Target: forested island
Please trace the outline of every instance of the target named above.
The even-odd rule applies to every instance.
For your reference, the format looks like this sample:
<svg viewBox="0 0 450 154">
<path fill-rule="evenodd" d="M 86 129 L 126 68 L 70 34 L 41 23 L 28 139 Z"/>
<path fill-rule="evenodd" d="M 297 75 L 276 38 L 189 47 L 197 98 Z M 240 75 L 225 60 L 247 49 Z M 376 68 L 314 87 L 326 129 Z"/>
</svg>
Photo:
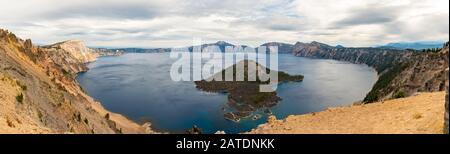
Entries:
<svg viewBox="0 0 450 154">
<path fill-rule="evenodd" d="M 262 81 L 257 74 L 262 70 L 266 71 L 262 75 L 268 77 L 269 73 L 275 70 L 271 70 L 253 61 L 248 60 L 244 60 L 217 73 L 207 80 L 196 81 L 195 83 L 197 88 L 203 91 L 209 92 L 224 93 L 228 93 L 228 100 L 227 105 L 234 111 L 226 111 L 224 115 L 226 119 L 238 122 L 243 118 L 250 118 L 257 119 L 261 117 L 259 114 L 252 115 L 254 111 L 263 110 L 267 115 L 271 113 L 269 108 L 275 106 L 282 99 L 277 95 L 276 91 L 272 92 L 260 92 L 260 85 L 269 83 L 269 81 Z M 225 73 L 226 71 L 231 69 L 236 70 L 236 68 L 240 63 L 244 63 L 244 81 L 224 81 Z M 303 81 L 304 76 L 300 75 L 291 75 L 281 71 L 278 71 L 278 84 L 290 82 L 299 82 Z M 223 80 L 220 81 L 212 80 L 212 78 L 222 78 Z M 233 71 L 233 78 L 236 79 L 236 71 Z M 257 66 L 254 68 L 249 66 L 251 65 Z M 253 78 L 257 80 L 248 80 Z"/>
</svg>

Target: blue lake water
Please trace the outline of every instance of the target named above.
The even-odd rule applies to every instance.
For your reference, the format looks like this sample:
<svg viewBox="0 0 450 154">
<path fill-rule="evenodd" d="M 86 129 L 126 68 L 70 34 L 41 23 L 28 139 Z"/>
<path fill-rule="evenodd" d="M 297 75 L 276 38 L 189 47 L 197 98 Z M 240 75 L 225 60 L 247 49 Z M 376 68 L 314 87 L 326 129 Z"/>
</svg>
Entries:
<svg viewBox="0 0 450 154">
<path fill-rule="evenodd" d="M 259 120 L 245 119 L 237 123 L 225 119 L 223 109 L 227 101 L 227 94 L 207 93 L 197 90 L 194 82 L 175 82 L 171 80 L 169 71 L 175 59 L 171 59 L 168 53 L 154 53 L 136 54 L 132 53 L 116 57 L 101 57 L 96 62 L 89 64 L 90 71 L 78 75 L 77 80 L 86 91 L 90 95 L 102 103 L 104 107 L 111 111 L 119 113 L 137 122 L 143 123 L 148 121 L 152 123 L 152 128 L 159 131 L 174 133 L 183 133 L 194 125 L 200 127 L 204 133 L 214 133 L 220 129 L 228 133 L 237 133 L 250 130 L 265 122 L 268 117 L 264 115 Z M 283 100 L 271 108 L 272 114 L 280 119 L 295 114 L 302 114 L 320 111 L 330 107 L 349 105 L 364 98 L 378 78 L 376 71 L 367 66 L 331 60 L 301 58 L 286 54 L 279 54 L 279 70 L 294 74 L 305 75 L 304 82 L 282 84 L 278 86 L 277 93 Z"/>
</svg>

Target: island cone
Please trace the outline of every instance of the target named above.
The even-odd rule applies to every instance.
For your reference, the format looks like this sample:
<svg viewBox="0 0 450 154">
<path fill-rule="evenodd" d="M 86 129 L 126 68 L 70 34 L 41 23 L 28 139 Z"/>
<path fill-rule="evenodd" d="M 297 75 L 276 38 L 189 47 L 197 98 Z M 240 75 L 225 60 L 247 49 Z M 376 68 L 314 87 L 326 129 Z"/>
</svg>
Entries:
<svg viewBox="0 0 450 154">
<path fill-rule="evenodd" d="M 195 83 L 198 89 L 209 92 L 217 92 L 228 93 L 228 100 L 227 104 L 233 111 L 226 112 L 224 116 L 227 119 L 238 122 L 242 118 L 246 118 L 251 116 L 253 112 L 263 109 L 266 113 L 270 113 L 269 109 L 277 104 L 281 99 L 276 92 L 260 92 L 260 84 L 268 84 L 268 81 L 261 81 L 259 77 L 269 77 L 269 73 L 273 71 L 278 74 L 278 83 L 289 82 L 298 82 L 302 81 L 304 77 L 301 75 L 290 75 L 284 72 L 271 70 L 253 61 L 248 60 L 244 60 L 217 73 L 207 80 L 196 81 Z M 233 71 L 233 81 L 224 81 L 226 71 L 231 69 L 235 70 L 239 64 L 243 64 L 244 81 L 236 81 L 237 75 L 236 71 Z M 253 117 L 257 120 L 260 116 L 255 114 Z M 222 81 L 212 80 L 222 78 Z M 257 67 L 248 67 L 253 65 Z M 252 79 L 257 79 L 254 81 L 250 80 Z"/>
</svg>

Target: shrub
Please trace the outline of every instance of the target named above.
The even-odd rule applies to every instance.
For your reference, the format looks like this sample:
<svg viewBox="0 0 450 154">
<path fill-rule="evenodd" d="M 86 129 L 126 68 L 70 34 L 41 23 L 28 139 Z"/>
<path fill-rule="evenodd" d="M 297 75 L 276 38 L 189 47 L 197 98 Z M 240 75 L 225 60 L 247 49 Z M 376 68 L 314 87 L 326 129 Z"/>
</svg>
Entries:
<svg viewBox="0 0 450 154">
<path fill-rule="evenodd" d="M 393 96 L 394 99 L 401 98 L 407 97 L 406 96 L 405 92 L 404 92 L 400 90 L 396 92 Z"/>
<path fill-rule="evenodd" d="M 22 85 L 20 86 L 23 91 L 26 91 L 27 90 L 27 86 L 26 85 Z"/>
<path fill-rule="evenodd" d="M 71 76 L 71 73 L 64 69 L 61 69 L 62 73 L 66 76 Z"/>
<path fill-rule="evenodd" d="M 250 98 L 252 102 L 257 103 L 264 101 L 266 98 L 266 97 L 265 93 L 258 93 L 256 94 L 251 96 Z"/>
<path fill-rule="evenodd" d="M 22 93 L 21 93 L 17 95 L 16 98 L 17 102 L 22 103 L 24 98 Z"/>
<path fill-rule="evenodd" d="M 84 88 L 80 85 L 79 86 L 80 90 L 85 93 L 87 93 Z"/>
<path fill-rule="evenodd" d="M 105 116 L 105 119 L 109 120 L 110 118 L 110 114 L 108 112 Z"/>
<path fill-rule="evenodd" d="M 413 115 L 414 120 L 415 119 L 419 119 L 423 117 L 420 113 L 417 113 Z"/>
<path fill-rule="evenodd" d="M 21 83 L 21 82 L 17 80 L 15 81 L 17 85 L 19 85 L 22 90 L 25 91 L 27 90 L 27 86 Z"/>
<path fill-rule="evenodd" d="M 7 124 L 9 127 L 13 127 L 14 129 L 15 126 L 13 122 L 8 118 L 6 120 Z"/>
</svg>

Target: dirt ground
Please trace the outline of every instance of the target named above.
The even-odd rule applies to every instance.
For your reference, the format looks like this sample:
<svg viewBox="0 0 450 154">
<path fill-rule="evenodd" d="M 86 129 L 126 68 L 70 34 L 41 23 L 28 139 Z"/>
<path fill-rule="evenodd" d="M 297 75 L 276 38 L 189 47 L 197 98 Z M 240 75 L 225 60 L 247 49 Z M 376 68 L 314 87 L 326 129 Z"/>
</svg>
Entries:
<svg viewBox="0 0 450 154">
<path fill-rule="evenodd" d="M 302 115 L 296 115 L 290 116 L 283 120 L 276 120 L 275 117 L 270 117 L 267 123 L 260 126 L 248 133 L 259 134 L 442 134 L 444 125 L 444 109 L 445 92 L 437 92 L 435 93 L 420 93 L 414 96 L 370 104 L 364 105 L 356 105 L 349 107 L 330 108 L 324 111 Z"/>
</svg>

